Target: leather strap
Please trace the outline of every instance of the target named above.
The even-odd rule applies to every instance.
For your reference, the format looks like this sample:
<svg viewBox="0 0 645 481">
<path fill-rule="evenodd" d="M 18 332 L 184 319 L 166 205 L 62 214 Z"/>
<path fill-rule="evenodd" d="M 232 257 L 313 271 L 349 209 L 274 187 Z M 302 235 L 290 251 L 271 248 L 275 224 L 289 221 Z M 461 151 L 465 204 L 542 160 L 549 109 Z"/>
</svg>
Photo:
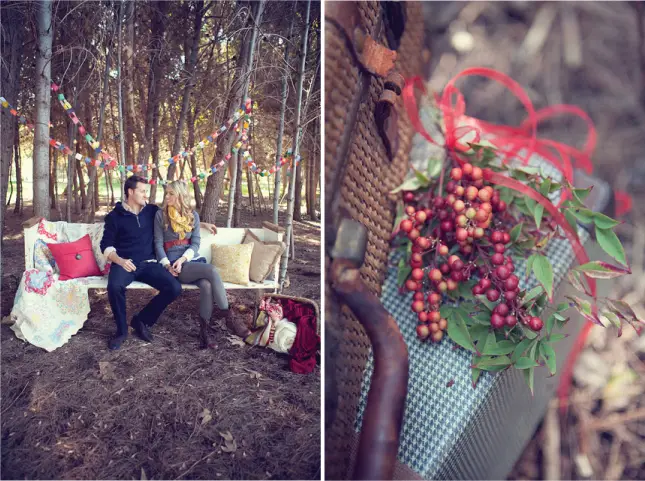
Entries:
<svg viewBox="0 0 645 481">
<path fill-rule="evenodd" d="M 358 65 L 373 75 L 384 78 L 393 70 L 398 53 L 382 45 L 367 33 L 367 29 L 362 25 L 360 16 L 356 2 L 334 2 L 325 2 L 325 18 L 336 26 L 344 35 L 349 49 Z"/>
</svg>

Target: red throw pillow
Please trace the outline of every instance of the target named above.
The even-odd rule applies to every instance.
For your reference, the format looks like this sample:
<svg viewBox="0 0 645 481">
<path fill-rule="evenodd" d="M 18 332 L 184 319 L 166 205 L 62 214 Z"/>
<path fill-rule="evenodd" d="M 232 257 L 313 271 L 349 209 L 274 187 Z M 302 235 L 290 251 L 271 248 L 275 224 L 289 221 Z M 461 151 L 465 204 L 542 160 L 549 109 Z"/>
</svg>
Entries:
<svg viewBox="0 0 645 481">
<path fill-rule="evenodd" d="M 48 243 L 47 245 L 51 252 L 60 270 L 60 280 L 67 280 L 77 278 L 102 275 L 95 259 L 89 233 L 76 241 L 67 243 Z"/>
</svg>

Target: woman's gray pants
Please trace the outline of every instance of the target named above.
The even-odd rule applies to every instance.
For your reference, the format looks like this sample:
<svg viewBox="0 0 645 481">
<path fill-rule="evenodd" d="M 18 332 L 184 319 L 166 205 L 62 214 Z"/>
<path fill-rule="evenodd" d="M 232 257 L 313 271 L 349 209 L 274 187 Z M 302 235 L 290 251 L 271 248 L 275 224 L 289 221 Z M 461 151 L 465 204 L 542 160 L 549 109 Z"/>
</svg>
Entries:
<svg viewBox="0 0 645 481">
<path fill-rule="evenodd" d="M 192 283 L 197 285 L 200 290 L 200 316 L 206 321 L 210 320 L 213 309 L 213 302 L 216 302 L 218 306 L 221 310 L 228 310 L 229 307 L 224 286 L 220 276 L 215 267 L 211 264 L 194 262 L 187 262 L 182 265 L 182 270 L 177 279 L 183 283 Z"/>
</svg>

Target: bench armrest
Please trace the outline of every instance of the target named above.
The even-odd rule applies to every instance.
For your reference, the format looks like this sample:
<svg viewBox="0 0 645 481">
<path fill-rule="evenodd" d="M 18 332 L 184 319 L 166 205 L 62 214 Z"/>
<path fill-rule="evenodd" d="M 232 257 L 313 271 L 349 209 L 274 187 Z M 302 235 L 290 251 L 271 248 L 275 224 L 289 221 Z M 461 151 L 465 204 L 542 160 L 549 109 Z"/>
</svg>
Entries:
<svg viewBox="0 0 645 481">
<path fill-rule="evenodd" d="M 35 216 L 23 222 L 22 227 L 23 225 L 23 229 L 27 229 L 34 226 L 39 223 L 42 218 L 43 220 L 43 217 L 39 216 Z"/>
</svg>

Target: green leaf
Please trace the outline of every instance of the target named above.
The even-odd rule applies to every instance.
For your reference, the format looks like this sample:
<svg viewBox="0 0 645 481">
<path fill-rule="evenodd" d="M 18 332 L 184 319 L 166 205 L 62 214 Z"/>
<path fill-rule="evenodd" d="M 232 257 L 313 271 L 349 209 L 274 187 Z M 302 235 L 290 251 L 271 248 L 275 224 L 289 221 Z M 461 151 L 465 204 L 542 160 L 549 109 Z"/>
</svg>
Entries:
<svg viewBox="0 0 645 481">
<path fill-rule="evenodd" d="M 483 325 L 489 327 L 490 325 L 490 321 L 491 313 L 489 312 L 480 312 L 476 314 L 469 316 L 469 318 L 479 325 Z"/>
<path fill-rule="evenodd" d="M 509 354 L 515 350 L 516 344 L 509 340 L 502 340 L 498 341 L 495 347 L 487 350 L 482 354 L 491 355 L 502 355 Z"/>
<path fill-rule="evenodd" d="M 604 316 L 615 326 L 619 329 L 619 337 L 621 333 L 622 335 L 622 324 L 620 320 L 617 315 L 613 312 L 609 311 L 603 311 L 602 314 Z"/>
<path fill-rule="evenodd" d="M 572 189 L 573 196 L 582 204 L 584 204 L 584 201 L 592 190 L 592 187 L 591 187 L 584 189 L 580 188 L 576 188 Z"/>
<path fill-rule="evenodd" d="M 415 171 L 415 174 L 417 179 L 421 185 L 422 186 L 428 186 L 431 180 L 422 173 L 418 171 Z"/>
<path fill-rule="evenodd" d="M 443 166 L 443 159 L 439 158 L 432 158 L 428 160 L 427 177 L 430 179 L 437 177 L 440 173 Z"/>
<path fill-rule="evenodd" d="M 556 371 L 556 356 L 555 352 L 550 344 L 544 340 L 541 340 L 539 346 L 540 352 L 540 356 L 544 359 L 548 369 L 552 376 Z"/>
<path fill-rule="evenodd" d="M 602 229 L 596 226 L 595 231 L 597 240 L 599 244 L 604 251 L 623 265 L 627 265 L 627 262 L 624 249 L 615 233 L 609 229 Z"/>
<path fill-rule="evenodd" d="M 515 243 L 519 237 L 523 226 L 523 223 L 519 223 L 511 229 L 510 234 L 509 233 L 510 237 L 512 243 Z"/>
<path fill-rule="evenodd" d="M 541 286 L 536 286 L 526 293 L 522 299 L 522 305 L 524 306 L 543 292 L 543 287 Z"/>
<path fill-rule="evenodd" d="M 571 272 L 581 272 L 590 277 L 602 279 L 609 279 L 621 276 L 622 275 L 631 273 L 631 269 L 626 269 L 619 267 L 600 261 L 593 261 L 577 267 Z"/>
<path fill-rule="evenodd" d="M 566 338 L 567 336 L 563 334 L 555 333 L 557 334 L 551 334 L 549 337 L 549 341 L 553 342 L 557 342 L 561 340 Z"/>
<path fill-rule="evenodd" d="M 594 212 L 594 222 L 597 227 L 603 229 L 610 229 L 621 223 L 599 212 Z"/>
<path fill-rule="evenodd" d="M 555 313 L 549 316 L 546 321 L 545 324 L 547 335 L 550 335 L 553 328 L 554 327 L 556 318 L 555 317 Z"/>
<path fill-rule="evenodd" d="M 533 211 L 534 218 L 536 223 L 537 229 L 539 229 L 541 224 L 542 219 L 544 210 L 544 206 L 542 204 L 538 204 Z"/>
<path fill-rule="evenodd" d="M 473 352 L 476 352 L 476 350 L 469 333 L 464 320 L 456 310 L 448 321 L 448 335 L 452 341 L 464 348 Z"/>
<path fill-rule="evenodd" d="M 571 210 L 567 209 L 563 211 L 566 219 L 572 228 L 573 230 L 577 232 L 577 221 L 575 216 L 572 212 Z"/>
<path fill-rule="evenodd" d="M 478 346 L 478 348 L 482 354 L 486 355 L 493 354 L 490 351 L 495 349 L 497 345 L 495 332 L 490 331 L 486 337 L 482 347 Z"/>
<path fill-rule="evenodd" d="M 486 339 L 488 335 L 488 331 L 490 330 L 490 326 L 475 325 L 469 329 L 469 332 L 474 344 L 476 344 L 476 348 L 479 355 L 480 354 Z"/>
<path fill-rule="evenodd" d="M 475 387 L 480 376 L 482 371 L 481 370 L 476 368 L 472 368 L 472 382 L 473 388 Z"/>
<path fill-rule="evenodd" d="M 535 254 L 535 258 L 533 262 L 532 269 L 537 279 L 544 287 L 550 300 L 553 294 L 553 270 L 551 265 L 546 256 L 539 254 Z"/>
<path fill-rule="evenodd" d="M 593 221 L 594 216 L 594 212 L 588 209 L 582 208 L 584 209 L 572 210 L 573 215 L 584 224 L 591 224 Z"/>
<path fill-rule="evenodd" d="M 511 359 L 512 362 L 516 362 L 526 351 L 532 343 L 533 341 L 530 339 L 524 339 L 517 345 L 512 354 Z"/>
<path fill-rule="evenodd" d="M 572 270 L 567 273 L 567 278 L 574 288 L 583 293 L 587 294 L 589 292 L 583 282 L 582 275 L 577 270 Z"/>
<path fill-rule="evenodd" d="M 566 298 L 572 301 L 575 307 L 582 316 L 589 321 L 595 324 L 602 325 L 599 319 L 593 314 L 590 302 L 582 299 L 576 296 L 566 296 Z"/>
<path fill-rule="evenodd" d="M 480 296 L 476 296 L 479 302 L 480 301 L 491 313 L 498 303 L 496 302 L 494 303 L 490 301 L 483 295 L 478 295 Z"/>
<path fill-rule="evenodd" d="M 483 357 L 476 361 L 475 366 L 477 369 L 496 371 L 501 370 L 511 365 L 511 360 L 506 356 L 487 357 Z"/>
<path fill-rule="evenodd" d="M 532 340 L 536 339 L 538 337 L 537 333 L 526 326 L 518 324 L 519 327 L 520 325 L 520 329 L 524 336 Z"/>
<path fill-rule="evenodd" d="M 527 369 L 529 368 L 538 366 L 538 363 L 532 359 L 528 357 L 520 357 L 514 365 L 515 368 L 520 369 Z"/>
<path fill-rule="evenodd" d="M 399 288 L 403 285 L 412 271 L 412 267 L 403 259 L 399 260 L 399 266 L 397 281 Z"/>
<path fill-rule="evenodd" d="M 542 183 L 540 186 L 539 191 L 543 196 L 547 197 L 550 191 L 551 185 L 551 180 L 548 176 Z"/>
<path fill-rule="evenodd" d="M 398 231 L 400 224 L 402 220 L 408 217 L 409 216 L 405 213 L 404 204 L 400 199 L 397 203 L 397 213 L 396 218 L 394 222 L 394 226 L 393 231 L 394 232 Z"/>
<path fill-rule="evenodd" d="M 532 395 L 534 394 L 534 368 L 531 368 L 523 370 L 523 375 Z"/>
<path fill-rule="evenodd" d="M 560 302 L 562 303 L 559 303 L 556 309 L 557 312 L 562 312 L 567 310 L 570 308 L 569 303 L 565 302 Z"/>
<path fill-rule="evenodd" d="M 455 308 L 453 306 L 446 304 L 444 304 L 440 306 L 440 313 L 441 317 L 446 319 L 449 320 L 452 316 Z"/>
<path fill-rule="evenodd" d="M 419 179 L 416 175 L 407 179 L 400 185 L 389 193 L 393 194 L 403 191 L 413 191 L 418 189 L 423 186 Z"/>
</svg>

